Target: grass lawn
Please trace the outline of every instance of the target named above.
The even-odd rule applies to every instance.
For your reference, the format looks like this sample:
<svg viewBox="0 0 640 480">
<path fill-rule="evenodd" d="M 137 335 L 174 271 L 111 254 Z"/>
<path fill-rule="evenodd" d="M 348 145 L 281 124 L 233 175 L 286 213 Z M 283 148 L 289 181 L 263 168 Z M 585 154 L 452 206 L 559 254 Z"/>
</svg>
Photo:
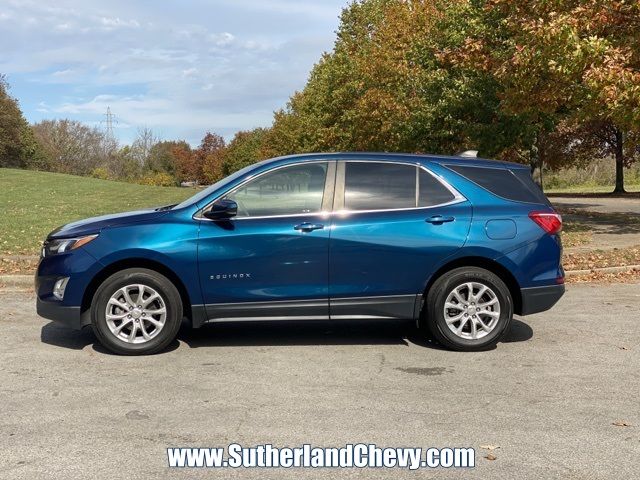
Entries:
<svg viewBox="0 0 640 480">
<path fill-rule="evenodd" d="M 578 185 L 564 188 L 555 188 L 545 189 L 545 194 L 604 194 L 611 193 L 615 187 L 611 186 L 594 186 Z M 626 191 L 630 193 L 640 192 L 640 184 L 625 184 Z"/>
<path fill-rule="evenodd" d="M 40 244 L 47 234 L 56 227 L 75 220 L 108 213 L 112 213 L 177 203 L 196 193 L 193 189 L 173 187 L 154 187 L 61 174 L 0 168 L 0 209 L 2 216 L 0 223 L 0 254 L 38 254 Z"/>
</svg>

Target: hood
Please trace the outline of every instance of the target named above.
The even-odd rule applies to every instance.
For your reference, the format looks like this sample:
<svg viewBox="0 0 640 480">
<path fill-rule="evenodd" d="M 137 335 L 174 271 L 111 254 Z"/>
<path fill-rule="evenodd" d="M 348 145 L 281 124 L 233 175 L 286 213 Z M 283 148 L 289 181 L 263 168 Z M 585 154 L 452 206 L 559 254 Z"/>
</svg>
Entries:
<svg viewBox="0 0 640 480">
<path fill-rule="evenodd" d="M 48 235 L 48 238 L 60 238 L 94 234 L 97 233 L 104 228 L 131 224 L 145 222 L 154 220 L 167 214 L 168 211 L 148 209 L 150 210 L 144 210 L 120 213 L 89 218 L 70 223 L 57 228 Z"/>
</svg>

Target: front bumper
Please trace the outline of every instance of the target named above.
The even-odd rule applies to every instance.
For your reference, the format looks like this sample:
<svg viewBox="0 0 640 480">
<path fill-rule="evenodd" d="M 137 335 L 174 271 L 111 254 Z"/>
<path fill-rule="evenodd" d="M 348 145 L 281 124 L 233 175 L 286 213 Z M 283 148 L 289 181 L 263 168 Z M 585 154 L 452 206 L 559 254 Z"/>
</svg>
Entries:
<svg viewBox="0 0 640 480">
<path fill-rule="evenodd" d="M 82 319 L 81 310 L 80 306 L 69 306 L 63 305 L 59 302 L 55 301 L 44 301 L 37 297 L 37 314 L 42 317 L 59 323 L 71 328 L 79 330 L 84 326 Z"/>
<path fill-rule="evenodd" d="M 520 315 L 530 315 L 548 310 L 554 306 L 563 295 L 565 292 L 565 285 L 563 284 L 547 286 L 525 288 L 521 289 L 522 305 Z"/>
<path fill-rule="evenodd" d="M 37 296 L 36 305 L 38 315 L 65 325 L 72 328 L 79 329 L 91 322 L 87 315 L 82 315 L 81 308 L 84 294 L 91 280 L 102 266 L 82 247 L 71 251 L 64 253 L 41 258 L 34 280 L 35 291 Z M 54 285 L 59 279 L 69 277 L 62 301 L 53 295 Z"/>
</svg>

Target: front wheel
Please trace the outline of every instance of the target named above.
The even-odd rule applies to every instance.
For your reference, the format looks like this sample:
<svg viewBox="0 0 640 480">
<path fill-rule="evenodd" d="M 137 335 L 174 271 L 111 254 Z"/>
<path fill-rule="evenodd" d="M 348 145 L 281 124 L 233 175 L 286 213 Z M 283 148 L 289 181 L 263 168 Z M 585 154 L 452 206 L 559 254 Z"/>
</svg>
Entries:
<svg viewBox="0 0 640 480">
<path fill-rule="evenodd" d="M 165 348 L 175 339 L 182 320 L 183 308 L 180 295 L 177 289 L 166 277 L 152 270 L 136 268 L 119 271 L 108 278 L 99 287 L 92 303 L 91 316 L 94 333 L 102 345 L 113 352 L 125 355 L 140 355 L 157 353 Z"/>
<path fill-rule="evenodd" d="M 484 350 L 494 346 L 508 329 L 513 317 L 513 302 L 508 288 L 500 278 L 491 272 L 478 267 L 461 267 L 445 273 L 435 281 L 428 293 L 422 319 L 436 339 L 445 346 L 455 350 L 470 351 Z"/>
</svg>

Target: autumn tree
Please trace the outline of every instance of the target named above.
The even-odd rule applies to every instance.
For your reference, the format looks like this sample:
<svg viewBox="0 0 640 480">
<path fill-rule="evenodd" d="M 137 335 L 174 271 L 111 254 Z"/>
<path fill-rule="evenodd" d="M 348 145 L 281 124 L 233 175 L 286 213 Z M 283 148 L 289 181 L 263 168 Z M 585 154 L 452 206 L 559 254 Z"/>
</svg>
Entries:
<svg viewBox="0 0 640 480">
<path fill-rule="evenodd" d="M 198 181 L 198 175 L 197 160 L 194 152 L 189 145 L 185 143 L 186 144 L 179 144 L 172 147 L 171 152 L 172 155 L 175 160 L 176 170 L 176 175 L 179 181 Z"/>
<path fill-rule="evenodd" d="M 223 171 L 224 175 L 227 175 L 269 157 L 265 152 L 265 141 L 268 134 L 268 130 L 263 128 L 257 128 L 250 131 L 243 131 L 237 132 L 227 146 L 224 154 Z"/>
<path fill-rule="evenodd" d="M 461 0 L 363 0 L 354 2 L 344 10 L 333 51 L 324 55 L 314 68 L 304 89 L 293 95 L 285 109 L 276 113 L 272 131 L 268 135 L 266 144 L 272 153 L 292 153 L 296 151 L 329 150 L 370 150 L 451 153 L 464 149 L 475 148 L 490 156 L 511 144 L 515 135 L 524 124 L 518 117 L 500 110 L 500 86 L 491 73 L 451 59 L 446 52 L 459 46 L 473 27 L 470 2 Z"/>
<path fill-rule="evenodd" d="M 463 50 L 469 62 L 491 73 L 502 85 L 502 107 L 508 112 L 524 116 L 532 127 L 530 134 L 536 151 L 550 150 L 546 143 L 558 125 L 572 125 L 579 135 L 570 142 L 583 141 L 595 146 L 599 142 L 601 152 L 610 152 L 616 159 L 616 192 L 624 192 L 623 178 L 624 166 L 634 159 L 634 146 L 630 144 L 640 127 L 640 36 L 636 33 L 640 22 L 640 3 L 620 0 L 594 1 L 561 0 L 550 2 L 543 0 L 492 0 L 475 4 L 475 23 L 483 27 L 468 35 Z M 588 139 L 583 136 L 588 132 L 594 135 Z"/>
<path fill-rule="evenodd" d="M 157 173 L 163 172 L 175 177 L 177 174 L 177 163 L 176 158 L 174 155 L 174 149 L 179 148 L 185 150 L 189 150 L 188 144 L 184 141 L 161 141 L 154 144 L 151 148 L 147 157 L 146 168 L 152 172 Z"/>
<path fill-rule="evenodd" d="M 9 87 L 4 76 L 0 74 L 0 167 L 35 168 L 46 168 L 46 161 L 34 137 L 32 132 L 19 107 L 18 102 L 8 94 Z"/>
<path fill-rule="evenodd" d="M 207 131 L 198 148 L 195 152 L 195 156 L 198 170 L 197 175 L 199 180 L 205 183 L 213 183 L 224 177 L 224 169 L 223 165 L 224 161 L 225 141 L 221 136 Z"/>
<path fill-rule="evenodd" d="M 104 145 L 105 139 L 104 133 L 97 129 L 73 120 L 63 119 L 61 120 L 44 120 L 33 125 L 33 132 L 45 155 L 50 169 L 55 171 L 80 175 L 89 175 L 97 166 L 104 166 L 107 162 Z"/>
</svg>

